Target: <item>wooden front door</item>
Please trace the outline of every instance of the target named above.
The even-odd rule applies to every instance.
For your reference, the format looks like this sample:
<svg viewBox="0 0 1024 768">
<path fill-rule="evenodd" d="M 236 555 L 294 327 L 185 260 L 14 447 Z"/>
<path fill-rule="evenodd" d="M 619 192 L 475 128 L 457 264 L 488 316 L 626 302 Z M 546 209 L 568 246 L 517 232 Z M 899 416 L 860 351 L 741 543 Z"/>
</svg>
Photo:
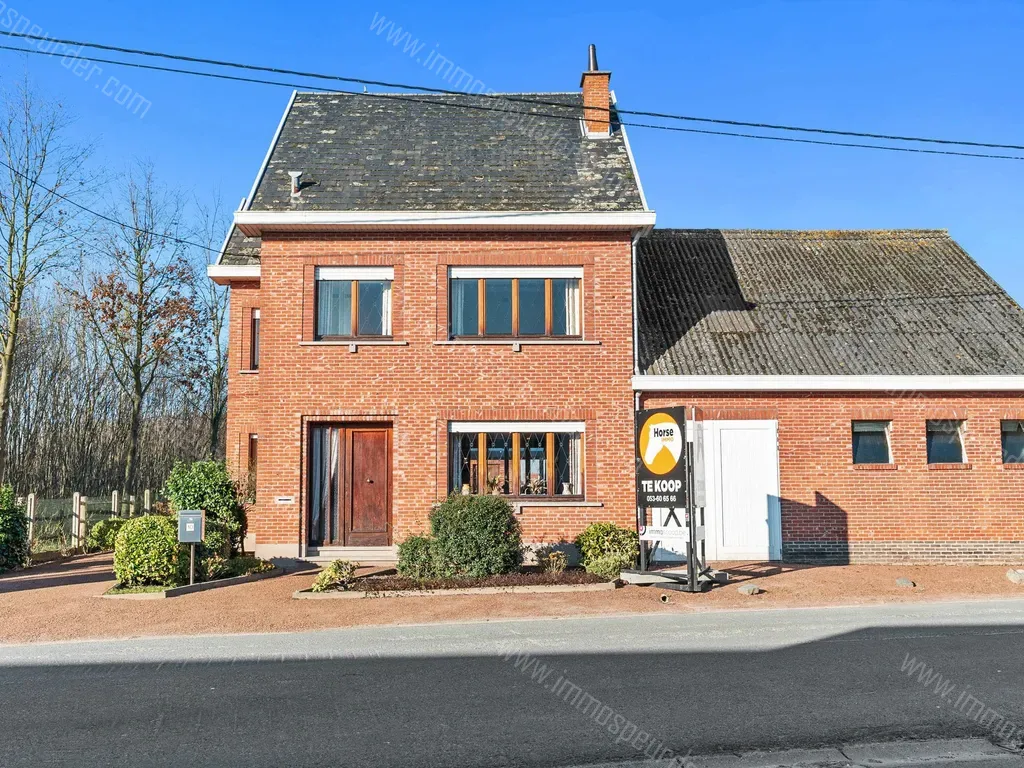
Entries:
<svg viewBox="0 0 1024 768">
<path fill-rule="evenodd" d="M 313 546 L 387 546 L 391 544 L 391 428 L 386 426 L 366 425 L 315 425 L 310 430 L 308 471 L 309 484 L 308 545 Z"/>
</svg>

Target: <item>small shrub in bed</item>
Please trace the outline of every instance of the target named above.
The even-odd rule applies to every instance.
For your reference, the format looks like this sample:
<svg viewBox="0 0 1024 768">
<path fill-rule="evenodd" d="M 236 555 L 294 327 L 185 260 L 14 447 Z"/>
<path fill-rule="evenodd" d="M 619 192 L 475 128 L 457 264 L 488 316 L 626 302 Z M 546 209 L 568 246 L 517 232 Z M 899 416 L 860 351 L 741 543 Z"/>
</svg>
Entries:
<svg viewBox="0 0 1024 768">
<path fill-rule="evenodd" d="M 90 551 L 113 551 L 117 534 L 126 521 L 122 518 L 110 518 L 96 522 L 89 531 L 86 541 L 86 548 Z"/>
<path fill-rule="evenodd" d="M 114 572 L 121 587 L 137 587 L 154 585 L 173 586 L 185 582 L 188 572 L 188 552 L 177 542 L 177 523 L 170 518 L 161 516 L 144 516 L 125 521 L 116 536 L 114 550 Z"/>
<path fill-rule="evenodd" d="M 542 561 L 543 571 L 551 573 L 561 573 L 566 570 L 568 563 L 568 559 L 565 552 L 558 550 L 552 550 L 545 555 Z"/>
<path fill-rule="evenodd" d="M 430 513 L 430 522 L 433 541 L 430 545 L 434 577 L 480 577 L 517 571 L 522 562 L 522 543 L 520 526 L 508 501 L 501 497 L 490 495 L 466 495 L 452 494 Z"/>
<path fill-rule="evenodd" d="M 581 563 L 587 571 L 611 578 L 617 578 L 621 569 L 633 567 L 639 554 L 639 538 L 636 531 L 618 526 L 612 523 L 593 523 L 578 536 L 575 542 L 581 554 Z"/>
<path fill-rule="evenodd" d="M 407 537 L 398 547 L 398 559 L 396 567 L 398 573 L 403 576 L 418 579 L 430 578 L 434 574 L 433 551 L 433 540 L 426 536 L 420 535 Z"/>
<path fill-rule="evenodd" d="M 318 574 L 311 588 L 311 592 L 320 593 L 338 589 L 347 589 L 354 578 L 356 571 L 356 567 L 352 562 L 341 560 L 335 560 Z"/>
<path fill-rule="evenodd" d="M 13 490 L 10 485 L 0 486 L 0 573 L 24 566 L 28 560 L 29 556 L 28 523 L 24 509 L 15 506 Z"/>
</svg>

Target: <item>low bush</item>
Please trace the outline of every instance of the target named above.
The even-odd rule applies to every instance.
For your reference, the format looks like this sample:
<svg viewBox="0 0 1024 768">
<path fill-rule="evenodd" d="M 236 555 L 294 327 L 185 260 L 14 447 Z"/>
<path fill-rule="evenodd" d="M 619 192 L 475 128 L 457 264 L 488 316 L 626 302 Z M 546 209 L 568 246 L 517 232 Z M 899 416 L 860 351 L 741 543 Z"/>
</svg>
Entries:
<svg viewBox="0 0 1024 768">
<path fill-rule="evenodd" d="M 276 567 L 271 563 L 253 556 L 237 556 L 227 561 L 225 571 L 222 578 L 229 578 L 273 571 Z"/>
<path fill-rule="evenodd" d="M 430 546 L 433 577 L 481 577 L 512 572 L 518 569 L 522 562 L 522 546 L 520 526 L 508 501 L 500 496 L 452 494 L 430 513 L 430 523 L 433 540 Z"/>
<path fill-rule="evenodd" d="M 639 554 L 639 537 L 635 530 L 620 527 L 612 523 L 599 522 L 591 524 L 576 538 L 575 543 L 580 552 L 582 566 L 593 573 L 592 567 L 601 560 L 599 567 L 608 573 L 617 562 L 620 568 L 628 568 L 633 566 Z"/>
<path fill-rule="evenodd" d="M 114 549 L 116 536 L 126 521 L 122 518 L 109 518 L 98 522 L 89 530 L 86 541 L 86 548 L 90 551 L 110 551 Z"/>
<path fill-rule="evenodd" d="M 407 537 L 398 547 L 398 559 L 396 568 L 400 575 L 417 579 L 423 579 L 431 577 L 434 573 L 433 554 L 433 540 L 426 536 L 420 535 Z"/>
<path fill-rule="evenodd" d="M 545 555 L 541 561 L 542 568 L 544 572 L 555 573 L 561 573 L 566 570 L 568 563 L 567 555 L 564 551 L 556 550 L 552 550 Z"/>
<path fill-rule="evenodd" d="M 24 509 L 15 506 L 13 490 L 10 485 L 0 486 L 0 573 L 23 566 L 28 562 L 29 552 L 28 523 Z"/>
<path fill-rule="evenodd" d="M 115 538 L 114 571 L 120 585 L 124 587 L 138 587 L 152 585 L 173 586 L 183 583 L 187 579 L 188 565 L 188 552 L 178 543 L 176 523 L 171 518 L 160 516 L 144 516 L 125 521 Z"/>
<path fill-rule="evenodd" d="M 622 569 L 633 567 L 635 563 L 633 557 L 626 557 L 620 554 L 604 554 L 592 559 L 585 564 L 585 568 L 587 572 L 600 576 L 605 579 L 610 581 L 619 578 Z"/>
<path fill-rule="evenodd" d="M 346 589 L 354 578 L 356 571 L 356 565 L 346 560 L 335 560 L 318 574 L 311 587 L 311 592 L 320 593 L 340 589 Z"/>
<path fill-rule="evenodd" d="M 212 461 L 199 461 L 189 464 L 180 461 L 174 465 L 163 490 L 170 503 L 172 511 L 191 510 L 205 510 L 208 531 L 212 520 L 223 524 L 227 532 L 231 551 L 240 552 L 247 524 L 244 506 L 240 503 L 236 486 L 223 463 Z"/>
</svg>

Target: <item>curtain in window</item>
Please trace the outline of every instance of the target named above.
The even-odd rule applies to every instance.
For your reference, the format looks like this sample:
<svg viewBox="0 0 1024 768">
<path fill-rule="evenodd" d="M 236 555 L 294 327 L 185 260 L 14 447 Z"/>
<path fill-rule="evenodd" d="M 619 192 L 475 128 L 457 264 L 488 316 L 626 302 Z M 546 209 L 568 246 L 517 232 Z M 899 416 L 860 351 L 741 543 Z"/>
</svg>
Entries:
<svg viewBox="0 0 1024 768">
<path fill-rule="evenodd" d="M 477 335 L 479 331 L 479 320 L 478 281 L 474 279 L 453 279 L 451 283 L 451 334 L 456 337 L 463 336 Z"/>
<path fill-rule="evenodd" d="M 382 299 L 382 335 L 387 336 L 392 336 L 392 283 L 388 281 L 384 283 Z"/>
<path fill-rule="evenodd" d="M 578 279 L 553 279 L 552 284 L 552 333 L 556 336 L 566 335 L 573 336 L 580 335 L 580 285 Z"/>
<path fill-rule="evenodd" d="M 577 433 L 559 433 L 554 435 L 555 441 L 555 469 L 557 481 L 554 490 L 555 495 L 581 495 L 581 435 Z"/>
<path fill-rule="evenodd" d="M 352 322 L 351 318 L 352 306 L 352 282 L 345 280 L 318 280 L 317 285 L 317 336 L 352 336 Z"/>
</svg>

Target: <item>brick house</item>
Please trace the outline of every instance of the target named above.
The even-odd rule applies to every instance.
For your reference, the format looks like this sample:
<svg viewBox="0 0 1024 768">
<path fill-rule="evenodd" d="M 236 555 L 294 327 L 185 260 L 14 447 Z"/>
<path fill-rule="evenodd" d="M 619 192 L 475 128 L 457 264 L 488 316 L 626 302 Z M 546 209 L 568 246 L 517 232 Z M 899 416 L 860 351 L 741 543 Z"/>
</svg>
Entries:
<svg viewBox="0 0 1024 768">
<path fill-rule="evenodd" d="M 1024 559 L 1024 473 L 1012 471 L 1024 419 L 1024 314 L 945 233 L 783 233 L 656 230 L 605 73 L 593 58 L 578 92 L 512 95 L 519 103 L 470 96 L 294 94 L 210 277 L 231 288 L 227 459 L 232 472 L 251 487 L 250 544 L 260 556 L 392 560 L 397 542 L 426 528 L 431 505 L 451 492 L 508 494 L 530 543 L 567 541 L 594 519 L 635 526 L 634 408 L 680 403 L 698 407 L 709 450 L 709 554 L 714 559 Z"/>
</svg>

